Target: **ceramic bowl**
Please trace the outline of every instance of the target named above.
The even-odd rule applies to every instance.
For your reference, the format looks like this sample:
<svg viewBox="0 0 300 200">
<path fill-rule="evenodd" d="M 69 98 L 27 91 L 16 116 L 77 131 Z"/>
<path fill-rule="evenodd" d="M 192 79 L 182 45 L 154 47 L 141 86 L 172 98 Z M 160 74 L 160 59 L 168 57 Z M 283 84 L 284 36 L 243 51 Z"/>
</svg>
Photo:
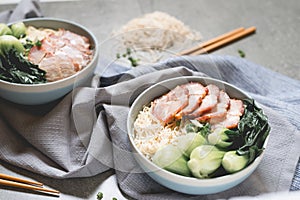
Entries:
<svg viewBox="0 0 300 200">
<path fill-rule="evenodd" d="M 33 19 L 22 20 L 26 26 L 30 25 L 39 28 L 49 28 L 54 29 L 63 28 L 67 30 L 71 31 L 77 34 L 82 35 L 88 38 L 91 44 L 91 49 L 93 49 L 93 57 L 89 64 L 80 71 L 73 75 L 63 79 L 57 81 L 39 84 L 22 84 L 12 83 L 0 80 L 0 96 L 5 99 L 19 104 L 30 105 L 35 105 L 44 104 L 58 99 L 71 92 L 75 85 L 78 86 L 86 82 L 92 76 L 96 66 L 97 66 L 99 54 L 99 48 L 97 40 L 93 33 L 81 25 L 74 22 L 69 21 L 61 19 L 49 18 L 31 18 Z"/>
<path fill-rule="evenodd" d="M 212 83 L 227 92 L 230 97 L 240 99 L 251 98 L 246 93 L 234 86 L 225 82 L 214 79 L 201 77 L 189 76 L 191 77 L 182 77 L 170 79 L 161 82 L 150 87 L 138 96 L 135 100 L 130 109 L 127 122 L 128 135 L 132 148 L 132 152 L 136 160 L 143 170 L 156 181 L 162 185 L 173 190 L 183 193 L 196 195 L 211 194 L 221 192 L 229 189 L 239 184 L 252 174 L 263 158 L 264 152 L 259 156 L 252 163 L 242 170 L 238 172 L 214 178 L 200 179 L 178 175 L 160 168 L 144 156 L 134 143 L 133 124 L 138 114 L 142 109 L 144 105 L 148 105 L 153 100 L 179 85 L 190 82 L 199 82 L 205 85 Z M 264 144 L 266 148 L 267 139 Z"/>
</svg>

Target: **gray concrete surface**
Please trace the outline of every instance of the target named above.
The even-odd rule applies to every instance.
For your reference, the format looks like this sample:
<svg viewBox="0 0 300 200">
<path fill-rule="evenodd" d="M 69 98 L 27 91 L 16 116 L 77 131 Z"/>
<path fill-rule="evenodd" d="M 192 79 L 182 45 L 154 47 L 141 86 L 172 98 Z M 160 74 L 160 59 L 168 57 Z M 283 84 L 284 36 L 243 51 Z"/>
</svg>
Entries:
<svg viewBox="0 0 300 200">
<path fill-rule="evenodd" d="M 65 2 L 41 3 L 41 9 L 46 17 L 57 17 L 72 20 L 81 24 L 92 30 L 101 43 L 109 38 L 112 31 L 117 29 L 131 19 L 140 16 L 145 13 L 158 10 L 169 13 L 182 21 L 191 28 L 201 32 L 204 41 L 225 32 L 241 26 L 247 27 L 252 26 L 257 26 L 257 31 L 255 35 L 246 38 L 213 52 L 213 54 L 239 56 L 238 51 L 240 49 L 246 53 L 246 59 L 249 60 L 292 78 L 300 80 L 300 61 L 299 57 L 300 47 L 300 2 L 297 0 L 284 1 L 280 0 L 254 0 L 250 1 L 232 0 L 223 1 L 219 0 L 188 0 L 184 1 L 176 0 L 152 0 L 148 1 L 136 0 L 81 0 L 77 1 Z M 0 11 L 9 8 L 13 8 L 15 5 L 1 6 Z"/>
<path fill-rule="evenodd" d="M 253 0 L 249 1 L 233 0 L 221 1 L 223 0 L 188 0 L 184 1 L 176 0 L 153 0 L 149 1 L 137 0 L 88 0 L 84 1 L 61 3 L 53 3 L 43 4 L 42 7 L 45 16 L 50 16 L 71 19 L 84 25 L 93 31 L 100 41 L 105 41 L 110 35 L 111 31 L 117 29 L 131 19 L 140 16 L 141 14 L 157 10 L 165 12 L 176 17 L 192 28 L 200 32 L 205 40 L 226 32 L 240 26 L 256 26 L 257 30 L 256 34 L 241 40 L 212 53 L 214 54 L 239 56 L 238 49 L 243 50 L 246 54 L 246 59 L 296 79 L 300 80 L 300 39 L 299 35 L 300 31 L 300 2 L 297 0 L 284 1 L 280 0 Z"/>
<path fill-rule="evenodd" d="M 184 1 L 176 0 L 153 0 L 149 1 L 135 0 L 80 0 L 82 1 L 51 3 L 42 3 L 41 6 L 42 11 L 46 17 L 54 17 L 68 19 L 79 23 L 85 26 L 95 34 L 101 43 L 107 40 L 110 36 L 111 31 L 116 29 L 131 19 L 139 16 L 145 13 L 157 10 L 166 12 L 176 17 L 192 28 L 200 32 L 205 40 L 233 29 L 242 26 L 256 26 L 257 30 L 256 34 L 241 40 L 212 53 L 214 54 L 239 56 L 238 51 L 240 49 L 246 53 L 246 59 L 271 69 L 277 72 L 288 76 L 292 78 L 300 80 L 300 75 L 299 71 L 300 63 L 299 55 L 300 49 L 300 2 L 297 0 L 284 1 L 280 0 L 253 0 L 249 1 L 233 0 L 222 1 L 220 0 L 188 0 Z M 96 199 L 97 192 L 102 190 L 108 199 L 110 199 L 115 196 L 119 199 L 124 199 L 117 187 L 113 187 L 115 181 L 115 177 L 112 171 L 94 177 L 82 179 L 60 180 L 56 180 L 44 177 L 9 165 L 5 163 L 1 163 L 0 172 L 15 175 L 29 179 L 34 179 L 43 182 L 48 187 L 57 189 L 62 192 L 61 196 L 57 198 L 19 190 L 15 190 L 10 188 L 0 189 L 0 199 L 83 199 Z M 14 8 L 16 5 L 1 5 L 0 11 Z"/>
</svg>

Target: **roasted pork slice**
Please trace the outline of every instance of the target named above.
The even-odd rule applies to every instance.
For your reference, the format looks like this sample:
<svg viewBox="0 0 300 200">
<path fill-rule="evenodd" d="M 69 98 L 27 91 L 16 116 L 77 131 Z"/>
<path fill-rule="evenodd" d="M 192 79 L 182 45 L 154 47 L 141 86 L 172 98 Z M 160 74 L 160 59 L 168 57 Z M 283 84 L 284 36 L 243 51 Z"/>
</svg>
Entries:
<svg viewBox="0 0 300 200">
<path fill-rule="evenodd" d="M 55 54 L 50 56 L 50 55 L 42 59 L 39 66 L 42 69 L 46 71 L 46 77 L 49 82 L 60 80 L 60 79 L 68 77 L 76 73 L 76 69 L 72 61 L 69 57 L 64 54 L 60 52 L 56 52 Z"/>
<path fill-rule="evenodd" d="M 89 39 L 88 38 L 74 33 L 67 30 L 59 30 L 63 32 L 61 34 L 61 39 L 68 45 L 72 46 L 80 50 L 81 51 L 85 51 L 89 49 L 90 47 Z"/>
<path fill-rule="evenodd" d="M 206 87 L 208 91 L 208 94 L 203 98 L 201 103 L 199 107 L 197 108 L 191 113 L 188 116 L 192 118 L 196 118 L 211 110 L 216 106 L 218 102 L 218 98 L 220 94 L 220 91 L 218 87 L 212 84 L 208 85 Z"/>
<path fill-rule="evenodd" d="M 227 93 L 223 91 L 220 91 L 220 94 L 218 98 L 218 102 L 216 106 L 208 112 L 204 114 L 197 118 L 198 121 L 203 122 L 204 122 L 213 118 L 218 118 L 226 116 L 228 107 L 229 107 L 230 101 L 230 99 Z"/>
<path fill-rule="evenodd" d="M 227 113 L 224 117 L 218 118 L 214 118 L 209 120 L 209 122 L 211 125 L 212 130 L 215 130 L 217 128 L 226 128 L 230 129 L 235 128 L 237 127 L 240 120 L 240 116 L 235 115 L 231 115 Z"/>
<path fill-rule="evenodd" d="M 88 64 L 92 57 L 92 50 L 89 49 L 90 46 L 88 38 L 84 37 L 63 29 L 58 29 L 60 30 L 54 33 L 50 33 L 46 38 L 42 39 L 41 47 L 36 46 L 32 47 L 29 53 L 28 58 L 32 63 L 39 65 L 39 67 L 47 72 L 46 77 L 49 82 L 54 81 L 62 79 L 70 76 L 81 70 L 82 68 Z"/>
<path fill-rule="evenodd" d="M 242 100 L 232 99 L 230 99 L 230 107 L 228 111 L 229 114 L 233 115 L 242 116 L 244 112 L 244 106 Z"/>
<path fill-rule="evenodd" d="M 51 81 L 55 81 L 61 79 L 63 76 L 63 72 L 62 74 L 61 68 L 59 68 L 56 64 L 57 60 L 56 57 L 52 56 L 53 57 L 44 58 L 41 62 L 39 66 L 42 70 L 46 71 L 46 76 L 47 80 L 51 82 Z"/>
<path fill-rule="evenodd" d="M 184 85 L 179 85 L 181 86 L 178 86 L 171 90 L 166 94 L 167 100 L 171 101 L 174 100 L 179 100 L 186 101 L 188 98 L 189 91 L 188 90 Z"/>
<path fill-rule="evenodd" d="M 34 64 L 38 65 L 41 61 L 46 55 L 48 53 L 43 49 L 38 48 L 40 47 L 35 46 L 31 48 L 28 55 L 28 60 Z"/>
<path fill-rule="evenodd" d="M 188 89 L 185 87 L 181 86 L 177 86 L 177 87 L 161 97 L 155 100 L 154 101 L 152 105 L 152 114 L 163 123 L 167 124 L 174 120 L 175 115 L 179 112 L 186 106 L 188 105 Z"/>
<path fill-rule="evenodd" d="M 225 116 L 218 118 L 212 118 L 208 121 L 212 125 L 212 129 L 223 127 L 231 129 L 231 128 L 235 128 L 237 127 L 240 120 L 240 117 L 243 115 L 244 111 L 244 106 L 242 101 L 241 100 L 231 99 L 230 100 L 229 108 Z"/>
<path fill-rule="evenodd" d="M 63 46 L 58 52 L 64 53 L 65 55 L 71 59 L 73 64 L 76 66 L 76 70 L 74 71 L 79 71 L 85 66 L 88 64 L 89 60 L 85 58 L 83 53 L 77 49 L 73 48 L 72 48 L 69 46 Z"/>
<path fill-rule="evenodd" d="M 208 91 L 208 89 L 199 83 L 192 83 L 194 82 L 184 85 L 188 90 L 189 94 L 188 95 L 188 104 L 180 113 L 180 117 L 188 114 L 192 112 L 197 108 L 198 108 L 203 99 L 206 95 Z"/>
</svg>

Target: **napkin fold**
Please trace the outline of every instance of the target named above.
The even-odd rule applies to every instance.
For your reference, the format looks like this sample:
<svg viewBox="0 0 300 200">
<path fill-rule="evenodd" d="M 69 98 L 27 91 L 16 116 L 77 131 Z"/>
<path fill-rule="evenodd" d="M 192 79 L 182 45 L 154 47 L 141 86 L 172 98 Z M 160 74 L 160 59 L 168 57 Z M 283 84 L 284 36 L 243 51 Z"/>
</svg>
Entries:
<svg viewBox="0 0 300 200">
<path fill-rule="evenodd" d="M 24 19 L 36 17 L 42 17 L 43 15 L 40 8 L 39 1 L 40 0 L 22 0 L 16 7 L 15 9 L 11 10 L 4 11 L 0 13 L 0 22 L 3 23 L 8 23 L 18 21 Z"/>
<path fill-rule="evenodd" d="M 227 56 L 205 56 L 175 58 L 162 63 L 151 66 L 141 66 L 112 77 L 103 77 L 99 78 L 101 74 L 95 75 L 90 87 L 75 88 L 73 92 L 69 94 L 56 104 L 37 106 L 27 106 L 17 105 L 1 99 L 0 116 L 0 160 L 46 176 L 57 178 L 86 177 L 101 173 L 111 168 L 115 169 L 118 185 L 123 192 L 135 199 L 187 199 L 200 197 L 181 194 L 170 190 L 158 184 L 142 171 L 133 158 L 128 140 L 126 126 L 127 114 L 134 99 L 145 89 L 159 81 L 174 77 L 195 75 L 200 76 L 206 76 L 222 80 L 237 86 L 252 96 L 262 107 L 269 119 L 271 130 L 270 137 L 264 158 L 254 174 L 241 184 L 227 191 L 212 195 L 200 196 L 205 199 L 228 198 L 234 196 L 251 195 L 279 191 L 287 191 L 292 188 L 299 189 L 299 170 L 295 173 L 300 150 L 299 132 L 300 128 L 300 110 L 299 106 L 300 96 L 300 82 L 274 72 L 243 59 Z M 121 67 L 113 64 L 106 69 L 110 70 Z"/>
</svg>

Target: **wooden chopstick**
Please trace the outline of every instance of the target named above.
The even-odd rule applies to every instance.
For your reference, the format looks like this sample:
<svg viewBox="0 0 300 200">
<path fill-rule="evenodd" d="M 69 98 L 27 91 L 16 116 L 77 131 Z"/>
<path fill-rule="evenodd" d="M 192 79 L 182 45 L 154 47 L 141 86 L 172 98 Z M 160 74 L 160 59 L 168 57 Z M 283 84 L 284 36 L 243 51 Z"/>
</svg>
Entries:
<svg viewBox="0 0 300 200">
<path fill-rule="evenodd" d="M 42 187 L 43 185 L 43 183 L 38 182 L 29 180 L 23 179 L 16 177 L 0 173 L 0 179 L 5 179 L 14 181 L 28 184 Z"/>
<path fill-rule="evenodd" d="M 207 42 L 202 43 L 199 45 L 190 49 L 179 53 L 178 55 L 198 55 L 209 52 L 221 47 L 234 41 L 242 38 L 246 36 L 255 32 L 256 30 L 256 28 L 255 27 L 251 27 L 246 29 L 242 27 L 241 27 L 237 29 L 236 29 L 217 37 L 207 41 Z"/>
<path fill-rule="evenodd" d="M 2 185 L 14 187 L 26 189 L 32 190 L 45 192 L 50 193 L 57 195 L 60 193 L 59 191 L 45 188 L 37 186 L 29 185 L 22 183 L 20 183 L 12 181 L 0 179 L 0 184 Z"/>
<path fill-rule="evenodd" d="M 27 189 L 31 190 L 38 191 L 46 192 L 51 194 L 58 195 L 60 192 L 56 190 L 51 189 L 43 188 L 43 183 L 38 182 L 24 179 L 8 175 L 0 173 L 0 185 L 2 185 L 19 188 Z M 5 179 L 7 180 L 4 180 Z"/>
</svg>

